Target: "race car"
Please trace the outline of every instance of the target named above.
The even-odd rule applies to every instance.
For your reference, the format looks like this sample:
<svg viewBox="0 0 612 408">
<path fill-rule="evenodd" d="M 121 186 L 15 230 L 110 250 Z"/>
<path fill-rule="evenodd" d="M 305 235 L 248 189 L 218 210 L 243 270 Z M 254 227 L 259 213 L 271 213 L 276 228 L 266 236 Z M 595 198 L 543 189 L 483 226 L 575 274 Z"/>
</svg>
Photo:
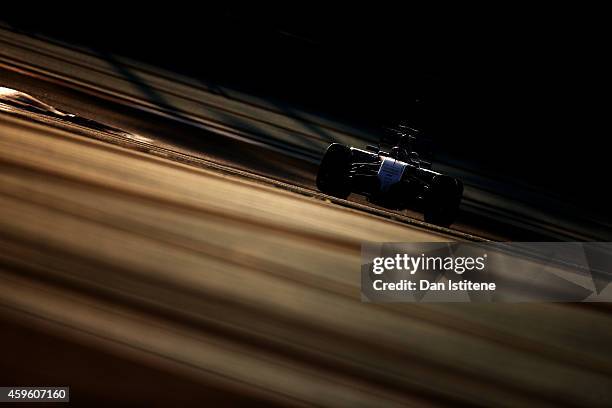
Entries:
<svg viewBox="0 0 612 408">
<path fill-rule="evenodd" d="M 322 192 L 345 200 L 352 193 L 364 195 L 370 202 L 391 209 L 402 210 L 410 208 L 422 211 L 426 222 L 447 227 L 453 223 L 457 215 L 463 192 L 463 183 L 456 178 L 431 170 L 431 163 L 421 159 L 418 153 L 411 148 L 415 139 L 413 135 L 401 133 L 398 141 L 388 152 L 382 150 L 380 146 L 368 145 L 365 150 L 336 143 L 331 144 L 327 149 L 321 161 L 316 179 L 317 188 Z"/>
</svg>

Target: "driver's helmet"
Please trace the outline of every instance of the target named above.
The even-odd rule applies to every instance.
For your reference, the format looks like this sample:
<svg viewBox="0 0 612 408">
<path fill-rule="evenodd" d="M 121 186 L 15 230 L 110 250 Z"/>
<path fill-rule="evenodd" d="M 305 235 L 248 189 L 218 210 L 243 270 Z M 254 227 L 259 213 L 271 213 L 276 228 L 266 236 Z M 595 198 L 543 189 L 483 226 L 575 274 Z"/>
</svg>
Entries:
<svg viewBox="0 0 612 408">
<path fill-rule="evenodd" d="M 392 148 L 390 152 L 391 157 L 392 157 L 397 160 L 406 161 L 410 160 L 409 159 L 409 152 L 403 147 L 398 145 L 393 147 Z"/>
</svg>

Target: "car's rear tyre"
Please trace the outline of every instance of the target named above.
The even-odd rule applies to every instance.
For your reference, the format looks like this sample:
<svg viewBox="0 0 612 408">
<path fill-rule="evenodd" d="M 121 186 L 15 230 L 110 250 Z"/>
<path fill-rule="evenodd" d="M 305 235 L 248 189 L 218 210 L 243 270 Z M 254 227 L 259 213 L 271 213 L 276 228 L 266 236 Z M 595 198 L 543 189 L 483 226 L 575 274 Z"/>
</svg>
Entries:
<svg viewBox="0 0 612 408">
<path fill-rule="evenodd" d="M 329 146 L 320 164 L 316 180 L 317 188 L 322 192 L 340 198 L 346 198 L 350 193 L 350 182 L 349 173 L 351 162 L 351 152 L 349 147 L 338 143 L 334 143 Z"/>
<path fill-rule="evenodd" d="M 452 177 L 443 175 L 436 175 L 433 179 L 425 196 L 425 201 L 424 218 L 426 222 L 446 227 L 450 226 L 455 220 L 458 213 L 463 191 L 463 186 L 462 182 Z"/>
</svg>

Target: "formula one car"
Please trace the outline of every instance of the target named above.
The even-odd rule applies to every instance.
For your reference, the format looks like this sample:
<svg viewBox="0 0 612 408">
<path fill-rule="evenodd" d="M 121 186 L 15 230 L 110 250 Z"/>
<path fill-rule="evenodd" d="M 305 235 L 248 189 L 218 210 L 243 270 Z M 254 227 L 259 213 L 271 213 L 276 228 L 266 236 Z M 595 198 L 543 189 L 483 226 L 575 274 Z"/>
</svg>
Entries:
<svg viewBox="0 0 612 408">
<path fill-rule="evenodd" d="M 404 126 L 394 130 L 398 135 L 397 141 L 388 151 L 383 151 L 380 144 L 376 146 L 368 145 L 365 150 L 334 143 L 329 146 L 321 162 L 316 179 L 317 188 L 322 192 L 340 198 L 347 198 L 350 193 L 362 194 L 372 203 L 391 209 L 403 210 L 409 208 L 421 210 L 424 214 L 424 221 L 442 226 L 450 226 L 456 218 L 463 191 L 463 185 L 461 181 L 453 177 L 436 172 L 431 169 L 431 163 L 421 159 L 419 155 L 412 147 L 416 139 L 413 129 Z"/>
</svg>

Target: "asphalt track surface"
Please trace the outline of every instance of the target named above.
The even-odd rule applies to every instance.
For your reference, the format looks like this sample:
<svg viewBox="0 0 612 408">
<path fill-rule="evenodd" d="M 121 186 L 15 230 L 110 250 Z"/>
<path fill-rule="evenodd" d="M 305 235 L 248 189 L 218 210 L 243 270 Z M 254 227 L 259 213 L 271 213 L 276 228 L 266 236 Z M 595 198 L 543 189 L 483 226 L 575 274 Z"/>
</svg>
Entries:
<svg viewBox="0 0 612 408">
<path fill-rule="evenodd" d="M 125 95 L 113 95 L 62 80 L 16 65 L 14 60 L 1 71 L 2 85 L 28 92 L 61 109 L 123 129 L 128 133 L 92 129 L 5 107 L 0 114 L 0 312 L 3 324 L 2 346 L 13 351 L 2 360 L 1 381 L 7 384 L 71 384 L 74 402 L 155 405 L 213 403 L 224 405 L 343 406 L 604 406 L 610 401 L 612 320 L 607 306 L 568 304 L 478 305 L 376 305 L 361 303 L 359 292 L 360 244 L 364 241 L 437 241 L 485 239 L 466 226 L 463 231 L 439 229 L 420 222 L 417 215 L 392 213 L 360 203 L 333 200 L 312 191 L 313 159 L 306 156 L 305 142 L 316 152 L 323 143 L 304 137 L 314 120 L 336 139 L 352 143 L 345 132 L 359 133 L 324 119 L 294 120 L 296 113 L 284 115 L 261 101 L 248 99 L 250 109 L 264 109 L 266 124 L 236 123 L 235 114 L 212 118 L 166 112 L 169 104 L 144 106 Z M 245 104 L 245 96 L 226 97 L 239 107 Z M 145 92 L 133 83 L 122 91 Z M 8 46 L 3 45 L 0 54 L 6 57 Z"/>
</svg>

